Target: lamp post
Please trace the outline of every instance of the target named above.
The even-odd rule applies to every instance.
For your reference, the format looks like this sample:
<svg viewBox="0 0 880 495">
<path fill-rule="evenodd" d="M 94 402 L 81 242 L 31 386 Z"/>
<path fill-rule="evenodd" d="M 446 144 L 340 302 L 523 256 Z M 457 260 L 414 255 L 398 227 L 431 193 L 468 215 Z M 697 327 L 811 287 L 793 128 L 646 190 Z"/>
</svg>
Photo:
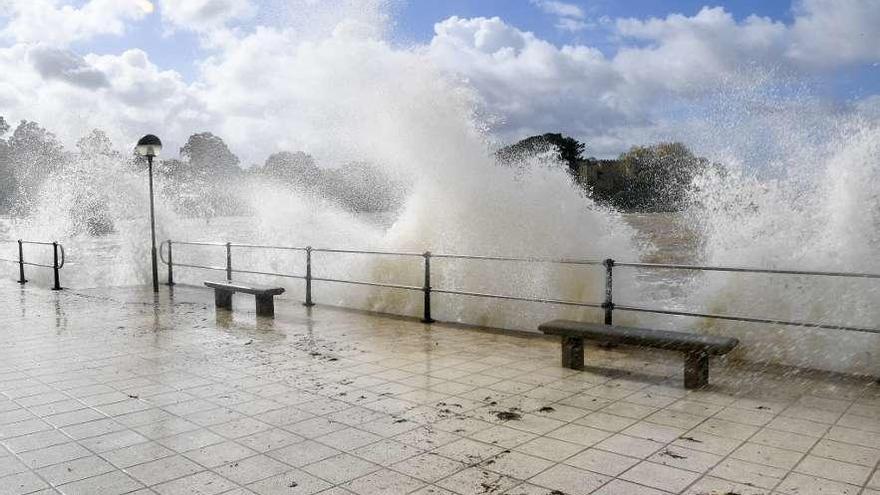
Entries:
<svg viewBox="0 0 880 495">
<path fill-rule="evenodd" d="M 157 293 L 159 290 L 156 241 L 155 225 L 154 206 L 153 179 L 152 173 L 153 169 L 153 158 L 157 156 L 163 147 L 161 141 L 156 135 L 146 135 L 139 140 L 136 147 L 136 151 L 139 155 L 147 158 L 149 166 L 149 185 L 150 207 L 151 235 L 152 245 L 151 249 L 152 269 L 152 277 L 153 291 Z"/>
</svg>

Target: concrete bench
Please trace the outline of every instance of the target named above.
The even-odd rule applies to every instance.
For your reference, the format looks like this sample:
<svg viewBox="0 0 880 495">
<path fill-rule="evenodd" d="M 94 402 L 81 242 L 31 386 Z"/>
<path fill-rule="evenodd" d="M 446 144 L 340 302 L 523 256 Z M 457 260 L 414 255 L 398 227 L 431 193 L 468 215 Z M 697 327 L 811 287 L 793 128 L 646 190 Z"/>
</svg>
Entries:
<svg viewBox="0 0 880 495">
<path fill-rule="evenodd" d="M 554 320 L 540 325 L 539 330 L 548 335 L 558 335 L 562 337 L 562 367 L 580 370 L 584 364 L 584 340 L 589 340 L 613 344 L 658 348 L 683 352 L 685 356 L 684 373 L 684 384 L 687 389 L 701 388 L 708 384 L 709 366 L 709 357 L 727 354 L 740 342 L 734 338 L 661 330 L 617 326 L 565 320 Z"/>
<path fill-rule="evenodd" d="M 204 285 L 215 290 L 215 307 L 232 310 L 232 295 L 237 292 L 255 295 L 256 301 L 256 315 L 262 316 L 274 317 L 274 297 L 285 292 L 285 289 L 281 287 L 275 287 L 239 282 L 225 281 L 221 282 L 205 281 Z"/>
</svg>

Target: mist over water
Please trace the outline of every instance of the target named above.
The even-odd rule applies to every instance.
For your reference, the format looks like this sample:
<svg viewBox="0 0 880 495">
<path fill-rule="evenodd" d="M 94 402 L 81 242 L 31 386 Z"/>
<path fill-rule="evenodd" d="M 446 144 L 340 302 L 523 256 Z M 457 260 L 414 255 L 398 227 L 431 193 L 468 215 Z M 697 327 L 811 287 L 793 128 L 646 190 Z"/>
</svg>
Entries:
<svg viewBox="0 0 880 495">
<path fill-rule="evenodd" d="M 656 236 L 675 239 L 683 228 L 694 240 L 678 249 L 652 244 L 625 215 L 597 204 L 574 185 L 562 166 L 551 157 L 537 157 L 526 168 L 499 167 L 492 155 L 494 138 L 470 87 L 435 68 L 420 50 L 396 47 L 383 39 L 386 18 L 381 3 L 352 17 L 343 5 L 333 23 L 322 17 L 312 30 L 268 31 L 258 35 L 275 37 L 275 51 L 255 60 L 244 45 L 217 69 L 253 72 L 251 83 L 271 87 L 272 102 L 231 101 L 215 111 L 231 115 L 218 135 L 258 133 L 280 134 L 284 148 L 307 151 L 329 165 L 355 160 L 376 164 L 391 176 L 407 184 L 408 196 L 397 214 L 386 223 L 354 214 L 323 197 L 257 181 L 245 181 L 228 191 L 253 209 L 253 218 L 207 220 L 181 217 L 157 201 L 157 238 L 322 247 L 484 255 L 631 260 L 651 259 L 719 265 L 880 273 L 880 131 L 877 123 L 850 118 L 820 123 L 762 94 L 750 101 L 773 104 L 758 118 L 739 96 L 718 104 L 718 114 L 695 121 L 685 133 L 698 148 L 727 165 L 726 173 L 698 178 L 689 209 L 672 225 L 663 223 Z M 79 287 L 149 283 L 149 230 L 145 168 L 130 167 L 121 155 L 92 155 L 63 167 L 46 184 L 28 219 L 7 227 L 12 237 L 59 240 L 67 247 L 69 262 L 63 273 L 64 285 Z M 661 276 L 620 268 L 615 275 L 615 298 L 629 304 L 874 327 L 880 322 L 880 285 L 876 281 L 740 274 L 672 274 Z M 615 313 L 615 321 L 737 335 L 742 341 L 741 358 L 861 373 L 880 372 L 880 339 L 875 335 Z M 602 301 L 604 277 L 600 267 L 562 267 L 557 265 L 435 259 L 432 266 L 432 285 L 437 288 L 592 302 Z M 597 311 L 435 294 L 434 310 L 436 319 L 531 330 L 551 317 L 597 320 Z M 422 259 L 316 253 L 314 276 L 421 286 Z M 421 312 L 421 293 L 316 283 L 316 301 L 416 316 Z M 300 253 L 236 249 L 234 268 L 302 274 L 305 260 Z M 82 227 L 79 212 L 93 198 L 100 198 L 116 232 L 96 239 Z M 180 248 L 174 252 L 176 262 L 223 266 L 223 248 Z M 178 268 L 175 281 L 194 284 L 223 275 Z M 295 300 L 302 297 L 302 282 L 280 279 Z M 30 270 L 32 281 L 51 274 Z M 51 253 L 32 250 L 46 262 Z M 5 265 L 5 276 L 13 276 L 14 267 Z M 267 126 L 281 118 L 285 127 Z"/>
</svg>

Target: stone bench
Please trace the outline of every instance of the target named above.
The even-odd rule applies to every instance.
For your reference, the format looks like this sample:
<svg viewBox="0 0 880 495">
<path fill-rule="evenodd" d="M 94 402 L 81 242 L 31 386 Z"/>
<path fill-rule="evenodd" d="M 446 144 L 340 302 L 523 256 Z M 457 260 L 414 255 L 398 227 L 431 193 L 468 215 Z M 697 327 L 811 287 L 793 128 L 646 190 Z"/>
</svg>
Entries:
<svg viewBox="0 0 880 495">
<path fill-rule="evenodd" d="M 562 337 L 562 367 L 580 370 L 584 364 L 584 340 L 590 340 L 604 343 L 656 348 L 683 352 L 685 356 L 684 373 L 684 386 L 688 389 L 701 388 L 708 384 L 709 366 L 709 357 L 727 354 L 740 342 L 734 338 L 661 330 L 628 327 L 564 320 L 554 320 L 540 325 L 539 330 L 548 335 L 558 335 Z"/>
<path fill-rule="evenodd" d="M 240 282 L 224 281 L 220 282 L 206 281 L 204 285 L 215 290 L 215 307 L 232 310 L 232 298 L 234 293 L 238 292 L 254 295 L 256 300 L 256 315 L 262 316 L 274 317 L 274 297 L 285 292 L 284 287 L 274 287 Z"/>
</svg>

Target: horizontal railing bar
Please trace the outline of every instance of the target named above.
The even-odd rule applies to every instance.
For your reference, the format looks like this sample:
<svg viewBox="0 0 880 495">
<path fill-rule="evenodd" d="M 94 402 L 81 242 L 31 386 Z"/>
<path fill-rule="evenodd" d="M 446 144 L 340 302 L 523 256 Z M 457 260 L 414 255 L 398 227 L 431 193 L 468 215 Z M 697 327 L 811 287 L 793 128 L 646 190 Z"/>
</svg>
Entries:
<svg viewBox="0 0 880 495">
<path fill-rule="evenodd" d="M 52 242 L 34 241 L 22 240 L 21 242 L 24 244 L 28 244 L 43 245 L 52 246 L 53 244 Z M 17 240 L 0 239 L 0 242 L 4 243 L 17 244 L 19 240 Z"/>
<path fill-rule="evenodd" d="M 198 265 L 186 264 L 174 262 L 173 265 L 175 267 L 186 267 L 191 268 L 211 270 L 220 271 L 226 271 L 226 267 L 217 267 Z"/>
<path fill-rule="evenodd" d="M 557 258 L 521 257 L 480 256 L 474 255 L 442 254 L 436 254 L 432 253 L 432 258 L 460 259 L 473 260 L 496 261 L 529 262 L 543 263 L 564 264 L 593 265 L 600 265 L 605 262 L 601 260 Z"/>
<path fill-rule="evenodd" d="M 231 247 L 251 248 L 258 249 L 268 249 L 285 250 L 302 251 L 306 251 L 307 248 L 303 247 L 280 246 L 268 245 L 246 244 L 242 244 L 230 243 Z"/>
<path fill-rule="evenodd" d="M 179 245 L 185 245 L 208 246 L 226 246 L 226 243 L 214 242 L 189 241 L 177 241 L 171 240 L 172 244 Z"/>
<path fill-rule="evenodd" d="M 251 274 L 258 275 L 272 276 L 285 278 L 302 279 L 306 277 L 297 275 L 276 273 L 272 272 L 264 272 L 258 271 L 242 270 L 234 269 L 230 271 L 233 273 Z M 177 264 L 174 265 L 177 266 Z"/>
<path fill-rule="evenodd" d="M 880 274 L 870 273 L 818 271 L 783 269 L 768 269 L 741 267 L 650 263 L 614 261 L 614 267 L 622 267 L 658 269 L 758 273 L 859 278 L 880 279 Z M 562 264 L 589 265 L 603 265 L 604 260 L 565 258 L 520 257 L 465 255 L 445 253 L 432 253 L 430 257 L 435 258 L 494 261 L 528 262 Z M 424 253 L 321 248 L 313 248 L 312 252 L 319 252 L 349 254 L 363 254 L 401 256 L 422 257 Z M 305 247 L 267 245 L 244 244 L 229 244 L 234 247 L 278 249 L 305 251 Z M 173 244 L 213 246 L 225 246 L 227 243 L 196 242 L 183 241 L 172 241 Z M 52 243 L 42 243 L 48 245 Z"/>
<path fill-rule="evenodd" d="M 311 281 L 318 281 L 347 284 L 367 286 L 390 288 L 419 291 L 424 291 L 423 287 L 412 286 L 396 284 L 389 284 L 370 282 L 347 280 L 326 278 L 312 277 Z"/>
<path fill-rule="evenodd" d="M 53 265 L 43 264 L 28 262 L 23 262 L 22 264 L 29 266 L 43 267 L 46 268 L 54 268 L 54 266 Z M 18 264 L 18 260 L 14 263 Z M 60 270 L 60 265 L 59 268 Z"/>
<path fill-rule="evenodd" d="M 43 264 L 28 262 L 21 262 L 21 263 L 17 260 L 15 260 L 0 258 L 0 261 L 11 262 L 9 263 L 19 264 L 23 264 L 27 266 L 31 266 L 49 268 L 54 268 L 54 266 L 52 265 Z M 59 269 L 61 268 L 59 265 Z"/>
<path fill-rule="evenodd" d="M 433 289 L 432 287 L 431 292 L 436 293 L 458 295 L 487 298 L 541 303 L 561 305 L 589 307 L 596 308 L 601 308 L 602 304 L 562 300 L 550 299 L 528 298 L 512 296 L 473 292 L 442 289 Z"/>
<path fill-rule="evenodd" d="M 779 274 L 818 276 L 845 277 L 856 278 L 875 278 L 880 279 L 880 274 L 849 272 L 814 271 L 802 270 L 776 269 L 765 269 L 741 267 L 709 266 L 670 264 L 646 263 L 615 262 L 614 267 L 627 267 L 657 269 L 688 270 L 732 272 Z"/>
<path fill-rule="evenodd" d="M 329 248 L 312 248 L 313 252 L 339 253 L 346 254 L 359 254 L 382 255 L 400 256 L 423 257 L 424 253 L 382 251 L 337 249 Z M 229 243 L 230 247 L 236 247 L 266 249 L 292 250 L 299 251 L 306 251 L 308 247 L 290 246 L 268 245 Z M 199 242 L 181 241 L 177 241 L 171 240 L 172 244 L 181 245 L 221 246 L 226 246 L 226 243 Z"/>
<path fill-rule="evenodd" d="M 293 275 L 270 272 L 266 272 L 245 270 L 233 269 L 232 273 L 250 274 L 281 277 L 286 278 L 304 279 L 304 276 Z M 188 264 L 174 262 L 173 266 L 178 267 L 182 267 L 220 271 L 227 271 L 226 267 L 219 267 Z M 167 265 L 167 261 L 163 260 L 166 263 Z"/>
<path fill-rule="evenodd" d="M 682 316 L 708 318 L 752 323 L 773 324 L 777 324 L 791 326 L 798 326 L 811 328 L 854 331 L 859 332 L 880 334 L 880 329 L 873 329 L 869 328 L 826 324 L 819 323 L 770 319 L 706 313 L 701 313 L 672 310 L 665 310 L 633 306 L 619 305 L 615 304 L 614 309 L 617 310 Z"/>
<path fill-rule="evenodd" d="M 380 255 L 416 257 L 423 257 L 425 253 L 403 252 L 379 251 L 357 250 L 334 249 L 328 248 L 312 248 L 312 252 L 338 253 L 347 254 L 357 254 Z"/>
</svg>

